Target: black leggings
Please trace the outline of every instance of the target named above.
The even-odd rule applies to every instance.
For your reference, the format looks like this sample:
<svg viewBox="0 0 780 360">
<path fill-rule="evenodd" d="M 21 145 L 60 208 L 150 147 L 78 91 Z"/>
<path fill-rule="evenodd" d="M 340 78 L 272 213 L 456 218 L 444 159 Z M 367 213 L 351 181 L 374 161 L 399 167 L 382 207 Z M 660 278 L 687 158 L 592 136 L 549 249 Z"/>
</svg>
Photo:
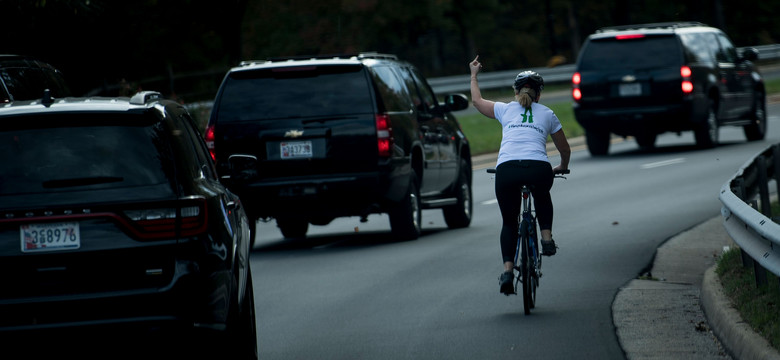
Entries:
<svg viewBox="0 0 780 360">
<path fill-rule="evenodd" d="M 517 247 L 518 217 L 520 213 L 522 194 L 522 184 L 530 185 L 534 202 L 534 207 L 540 229 L 545 230 L 552 230 L 553 206 L 550 192 L 554 177 L 550 163 L 543 161 L 523 160 L 521 161 L 507 161 L 502 163 L 496 168 L 495 191 L 502 216 L 503 222 L 500 238 L 502 257 L 504 262 L 514 262 Z"/>
</svg>

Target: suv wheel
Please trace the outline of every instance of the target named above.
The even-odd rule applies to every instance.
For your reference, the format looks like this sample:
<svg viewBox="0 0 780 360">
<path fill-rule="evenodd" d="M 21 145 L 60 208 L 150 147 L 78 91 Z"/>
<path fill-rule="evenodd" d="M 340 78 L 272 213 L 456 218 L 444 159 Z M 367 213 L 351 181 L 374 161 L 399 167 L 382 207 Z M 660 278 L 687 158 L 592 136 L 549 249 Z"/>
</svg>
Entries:
<svg viewBox="0 0 780 360">
<path fill-rule="evenodd" d="M 277 225 L 280 229 L 284 237 L 289 239 L 300 238 L 304 238 L 308 230 L 308 221 L 299 219 L 287 218 L 276 218 Z"/>
<path fill-rule="evenodd" d="M 719 132 L 716 106 L 714 101 L 710 99 L 708 109 L 707 116 L 704 122 L 698 125 L 695 131 L 696 144 L 703 148 L 710 148 L 715 146 L 718 144 L 719 136 Z"/>
<path fill-rule="evenodd" d="M 641 134 L 643 135 L 639 135 L 635 136 L 636 141 L 640 148 L 647 150 L 652 149 L 655 147 L 655 143 L 657 138 L 657 134 Z"/>
<path fill-rule="evenodd" d="M 418 238 L 421 232 L 421 205 L 418 182 L 416 174 L 413 170 L 410 176 L 410 182 L 407 193 L 401 202 L 397 204 L 389 211 L 389 216 L 391 228 L 394 235 L 401 240 L 413 240 Z"/>
<path fill-rule="evenodd" d="M 754 107 L 753 122 L 750 124 L 743 127 L 744 132 L 748 141 L 756 141 L 764 139 L 765 137 L 767 127 L 765 98 L 763 93 L 757 93 L 754 102 Z"/>
<path fill-rule="evenodd" d="M 586 140 L 589 151 L 592 156 L 596 156 L 607 155 L 610 143 L 609 141 L 610 137 L 609 132 L 605 131 L 586 130 Z"/>
<path fill-rule="evenodd" d="M 228 327 L 228 341 L 233 343 L 227 349 L 233 359 L 258 359 L 257 344 L 257 337 L 255 317 L 255 307 L 251 271 L 252 270 L 248 270 L 246 288 L 240 310 L 237 302 L 233 303 L 231 309 L 235 309 L 230 316 Z"/>
<path fill-rule="evenodd" d="M 468 227 L 470 224 L 473 207 L 472 193 L 469 174 L 468 162 L 461 159 L 460 170 L 456 192 L 457 204 L 443 208 L 443 213 L 445 221 L 449 228 L 461 228 Z"/>
</svg>

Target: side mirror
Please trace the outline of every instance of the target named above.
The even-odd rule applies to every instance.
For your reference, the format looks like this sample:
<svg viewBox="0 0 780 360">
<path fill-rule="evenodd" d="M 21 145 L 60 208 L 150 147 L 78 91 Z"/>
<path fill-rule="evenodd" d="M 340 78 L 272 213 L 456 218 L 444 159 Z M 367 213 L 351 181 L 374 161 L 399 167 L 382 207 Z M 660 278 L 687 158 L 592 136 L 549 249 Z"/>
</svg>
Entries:
<svg viewBox="0 0 780 360">
<path fill-rule="evenodd" d="M 756 61 L 758 58 L 758 51 L 756 48 L 750 47 L 743 50 L 742 53 L 741 57 L 743 61 Z"/>
<path fill-rule="evenodd" d="M 234 154 L 229 156 L 228 162 L 230 166 L 230 176 L 231 180 L 240 181 L 245 181 L 256 178 L 258 175 L 257 166 L 258 162 L 257 157 L 252 155 L 240 154 Z"/>
<path fill-rule="evenodd" d="M 465 95 L 461 94 L 450 94 L 445 96 L 445 101 L 444 105 L 447 111 L 456 111 L 463 110 L 467 108 L 469 103 L 468 99 Z"/>
</svg>

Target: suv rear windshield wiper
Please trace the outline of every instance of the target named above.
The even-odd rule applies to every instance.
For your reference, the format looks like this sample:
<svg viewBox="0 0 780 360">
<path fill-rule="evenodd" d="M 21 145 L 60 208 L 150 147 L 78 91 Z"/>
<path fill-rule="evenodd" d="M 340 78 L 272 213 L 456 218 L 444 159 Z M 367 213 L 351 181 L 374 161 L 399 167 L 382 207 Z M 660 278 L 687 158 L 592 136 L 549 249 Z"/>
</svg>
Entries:
<svg viewBox="0 0 780 360">
<path fill-rule="evenodd" d="M 42 186 L 45 188 L 59 188 L 80 186 L 84 186 L 108 183 L 119 182 L 123 181 L 124 177 L 102 176 L 96 177 L 75 178 L 67 179 L 50 180 L 42 182 Z"/>
</svg>

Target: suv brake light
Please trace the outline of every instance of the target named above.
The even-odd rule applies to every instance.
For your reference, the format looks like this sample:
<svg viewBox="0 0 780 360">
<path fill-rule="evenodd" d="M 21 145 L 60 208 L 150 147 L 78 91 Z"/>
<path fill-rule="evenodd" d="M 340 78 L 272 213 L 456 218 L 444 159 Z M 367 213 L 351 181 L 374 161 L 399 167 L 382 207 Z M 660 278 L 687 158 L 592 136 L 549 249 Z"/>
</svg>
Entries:
<svg viewBox="0 0 780 360">
<path fill-rule="evenodd" d="M 572 77 L 572 96 L 574 100 L 578 102 L 582 99 L 582 95 L 581 91 L 579 87 L 581 82 L 581 75 L 579 72 L 575 72 Z"/>
<path fill-rule="evenodd" d="M 393 145 L 392 130 L 389 117 L 387 114 L 377 114 L 376 117 L 377 139 L 377 143 L 378 153 L 380 157 L 390 157 L 392 152 L 391 150 Z"/>
<path fill-rule="evenodd" d="M 211 125 L 206 128 L 204 138 L 206 144 L 210 154 L 212 158 L 212 160 L 216 161 L 215 146 L 215 140 L 214 125 Z"/>
<path fill-rule="evenodd" d="M 625 40 L 640 39 L 645 37 L 645 35 L 641 34 L 628 34 L 626 35 L 617 35 L 615 38 L 618 40 Z"/>
<path fill-rule="evenodd" d="M 188 199 L 175 203 L 170 206 L 156 208 L 136 210 L 125 210 L 123 213 L 130 222 L 129 226 L 133 233 L 140 238 L 145 239 L 156 239 L 182 237 L 194 236 L 207 231 L 207 215 L 205 199 L 198 198 L 196 199 Z"/>
<path fill-rule="evenodd" d="M 689 94 L 693 92 L 693 84 L 691 80 L 692 70 L 687 66 L 682 66 L 680 72 L 682 79 L 681 88 L 684 94 Z"/>
</svg>

